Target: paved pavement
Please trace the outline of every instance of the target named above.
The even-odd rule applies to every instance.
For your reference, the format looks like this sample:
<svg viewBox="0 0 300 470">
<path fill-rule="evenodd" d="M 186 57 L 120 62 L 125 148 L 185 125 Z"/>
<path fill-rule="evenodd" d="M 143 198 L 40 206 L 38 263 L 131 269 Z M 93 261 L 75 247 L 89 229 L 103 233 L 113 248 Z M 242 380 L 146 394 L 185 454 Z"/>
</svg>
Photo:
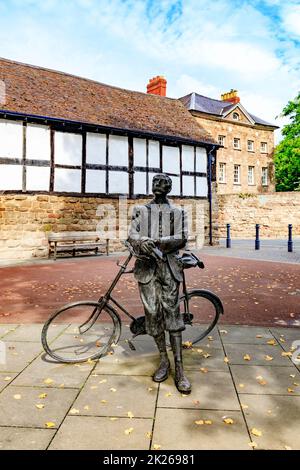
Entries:
<svg viewBox="0 0 300 470">
<path fill-rule="evenodd" d="M 109 354 L 98 362 L 70 365 L 56 363 L 43 354 L 40 339 L 41 324 L 9 324 L 0 324 L 0 337 L 6 348 L 6 360 L 0 364 L 0 449 L 73 449 L 120 450 L 155 449 L 167 450 L 192 449 L 300 449 L 300 365 L 293 364 L 291 348 L 293 341 L 300 340 L 300 328 L 273 328 L 223 325 L 213 331 L 211 336 L 195 347 L 184 351 L 185 368 L 193 384 L 192 395 L 182 396 L 175 388 L 172 377 L 162 384 L 156 384 L 152 381 L 151 376 L 157 364 L 157 354 L 152 338 L 146 336 L 136 340 L 136 352 L 129 350 L 127 340 L 130 330 L 125 326 L 121 342 L 114 349 L 114 354 Z M 53 336 L 53 341 L 63 341 L 71 330 L 66 331 L 67 325 L 57 325 L 57 337 Z"/>
<path fill-rule="evenodd" d="M 228 324 L 236 324 L 278 326 L 300 326 L 300 264 L 262 261 L 215 255 L 216 251 L 209 251 L 199 250 L 198 254 L 205 262 L 205 270 L 191 269 L 186 271 L 188 288 L 202 288 L 214 291 L 222 300 L 225 310 L 224 316 L 221 321 Z M 55 309 L 68 302 L 87 299 L 96 300 L 106 291 L 119 269 L 116 265 L 117 256 L 90 257 L 61 259 L 55 262 L 46 260 L 33 264 L 0 268 L 0 323 L 43 323 Z M 124 275 L 114 290 L 114 296 L 135 315 L 139 315 L 143 310 L 140 300 L 136 282 L 133 275 Z M 196 318 L 200 323 L 208 320 L 211 311 L 202 308 L 196 312 Z"/>
<path fill-rule="evenodd" d="M 220 239 L 220 245 L 211 247 L 207 246 L 203 247 L 202 253 L 212 254 L 216 256 L 223 256 L 246 259 L 252 260 L 267 261 L 271 261 L 283 263 L 291 263 L 300 264 L 300 237 L 295 237 L 293 241 L 293 251 L 288 253 L 287 244 L 287 240 L 275 239 L 262 239 L 260 243 L 260 250 L 255 250 L 255 239 L 232 239 L 230 249 L 226 248 L 226 239 Z"/>
</svg>

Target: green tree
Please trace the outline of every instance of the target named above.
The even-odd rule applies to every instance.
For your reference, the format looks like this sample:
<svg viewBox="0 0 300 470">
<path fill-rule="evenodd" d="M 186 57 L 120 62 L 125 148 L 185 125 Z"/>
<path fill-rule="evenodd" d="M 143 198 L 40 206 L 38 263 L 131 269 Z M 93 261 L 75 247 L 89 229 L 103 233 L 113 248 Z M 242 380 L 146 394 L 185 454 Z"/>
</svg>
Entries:
<svg viewBox="0 0 300 470">
<path fill-rule="evenodd" d="M 283 139 L 276 148 L 274 161 L 275 165 L 276 189 L 278 191 L 300 191 L 300 91 L 295 100 L 289 101 L 283 110 L 282 116 L 289 117 L 290 122 L 282 128 Z"/>
</svg>

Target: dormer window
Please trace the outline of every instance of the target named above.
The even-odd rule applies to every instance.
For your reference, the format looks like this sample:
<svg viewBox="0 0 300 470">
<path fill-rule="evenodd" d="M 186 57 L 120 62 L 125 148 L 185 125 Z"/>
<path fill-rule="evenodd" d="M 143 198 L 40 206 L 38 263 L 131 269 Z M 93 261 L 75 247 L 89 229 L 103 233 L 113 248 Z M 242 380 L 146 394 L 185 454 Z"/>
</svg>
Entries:
<svg viewBox="0 0 300 470">
<path fill-rule="evenodd" d="M 239 120 L 239 114 L 236 112 L 234 112 L 233 115 L 233 120 Z"/>
</svg>

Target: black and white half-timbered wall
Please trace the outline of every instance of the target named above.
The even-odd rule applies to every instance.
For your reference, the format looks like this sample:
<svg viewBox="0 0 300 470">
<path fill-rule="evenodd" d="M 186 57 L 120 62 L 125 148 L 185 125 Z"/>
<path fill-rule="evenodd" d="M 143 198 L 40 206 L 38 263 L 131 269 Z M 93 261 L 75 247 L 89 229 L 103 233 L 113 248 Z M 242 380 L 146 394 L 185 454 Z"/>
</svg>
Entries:
<svg viewBox="0 0 300 470">
<path fill-rule="evenodd" d="M 97 130 L 82 130 L 82 126 L 63 122 L 45 125 L 30 122 L 30 117 L 14 119 L 6 114 L 0 116 L 0 191 L 21 191 L 25 193 L 39 192 L 90 195 L 97 196 L 126 195 L 132 198 L 150 194 L 153 175 L 161 171 L 171 176 L 173 184 L 172 196 L 207 198 L 208 191 L 207 172 L 207 147 L 189 143 L 174 143 L 175 138 L 170 141 L 144 137 L 136 137 Z M 64 130 L 67 125 L 69 130 Z"/>
<path fill-rule="evenodd" d="M 101 201 L 117 200 L 119 196 L 125 196 L 134 203 L 151 196 L 152 179 L 155 174 L 161 172 L 168 174 L 172 179 L 173 185 L 171 196 L 178 200 L 189 200 L 205 208 L 207 237 L 213 242 L 213 210 L 215 167 L 214 162 L 218 146 L 207 133 L 203 131 L 179 100 L 121 89 L 59 72 L 0 59 L 0 80 L 5 90 L 0 105 L 0 258 L 43 256 L 47 254 L 47 231 L 96 230 L 96 221 L 93 215 Z"/>
</svg>

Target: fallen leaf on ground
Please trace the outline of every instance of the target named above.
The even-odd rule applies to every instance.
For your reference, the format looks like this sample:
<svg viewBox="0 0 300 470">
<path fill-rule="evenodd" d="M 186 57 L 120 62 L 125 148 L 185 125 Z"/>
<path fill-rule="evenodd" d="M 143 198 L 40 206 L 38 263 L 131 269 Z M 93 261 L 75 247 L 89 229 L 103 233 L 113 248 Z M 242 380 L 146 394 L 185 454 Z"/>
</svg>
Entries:
<svg viewBox="0 0 300 470">
<path fill-rule="evenodd" d="M 22 398 L 20 394 L 15 394 L 13 397 L 14 399 L 19 400 Z"/>
<path fill-rule="evenodd" d="M 52 384 L 54 381 L 50 378 L 48 378 L 44 380 L 44 383 L 47 384 Z"/>
<path fill-rule="evenodd" d="M 220 333 L 222 334 L 226 334 L 229 332 L 226 330 L 220 330 Z"/>
<path fill-rule="evenodd" d="M 130 411 L 128 411 L 127 415 L 130 419 L 134 418 L 134 414 Z"/>
<path fill-rule="evenodd" d="M 210 420 L 206 420 L 203 422 L 207 425 L 212 425 L 212 421 Z"/>
<path fill-rule="evenodd" d="M 286 450 L 291 450 L 293 449 L 289 446 L 285 445 L 284 448 Z"/>
<path fill-rule="evenodd" d="M 295 378 L 296 375 L 294 374 L 290 374 L 291 379 L 292 378 Z"/>
<path fill-rule="evenodd" d="M 118 417 L 111 417 L 110 419 L 111 421 L 115 421 L 118 420 Z"/>
<path fill-rule="evenodd" d="M 207 373 L 208 371 L 208 369 L 206 368 L 200 368 L 200 371 L 203 373 Z"/>
<path fill-rule="evenodd" d="M 229 361 L 228 357 L 225 357 L 224 360 L 225 363 L 229 363 Z"/>
<path fill-rule="evenodd" d="M 13 378 L 7 376 L 7 377 L 4 378 L 4 381 L 9 381 Z"/>
<path fill-rule="evenodd" d="M 46 428 L 51 428 L 55 427 L 55 423 L 53 422 L 46 422 L 45 425 Z"/>
<path fill-rule="evenodd" d="M 246 386 L 244 384 L 240 383 L 239 386 L 240 388 L 244 388 Z"/>
<path fill-rule="evenodd" d="M 171 392 L 167 392 L 165 395 L 165 397 L 169 397 L 173 395 L 172 394 Z"/>
<path fill-rule="evenodd" d="M 183 348 L 188 349 L 192 348 L 193 345 L 191 341 L 187 341 L 182 343 Z"/>
<path fill-rule="evenodd" d="M 103 379 L 99 381 L 99 384 L 102 384 L 107 382 L 107 379 Z"/>
<path fill-rule="evenodd" d="M 255 428 L 252 428 L 251 431 L 252 434 L 258 437 L 262 436 L 262 432 L 259 430 Z"/>
<path fill-rule="evenodd" d="M 146 389 L 150 392 L 154 390 L 153 389 L 152 387 L 148 387 L 148 389 Z"/>
<path fill-rule="evenodd" d="M 114 392 L 118 391 L 114 388 L 110 388 L 110 391 L 114 393 Z"/>
<path fill-rule="evenodd" d="M 208 358 L 212 356 L 208 353 L 204 353 L 203 356 L 204 358 Z"/>
<path fill-rule="evenodd" d="M 249 406 L 245 404 L 241 404 L 242 409 L 248 409 L 249 407 Z"/>
<path fill-rule="evenodd" d="M 204 424 L 204 420 L 198 420 L 194 421 L 196 425 L 203 425 Z"/>
<path fill-rule="evenodd" d="M 101 400 L 101 403 L 106 404 L 107 402 L 107 400 L 103 400 L 105 399 Z"/>
<path fill-rule="evenodd" d="M 281 355 L 281 356 L 286 357 L 291 357 L 292 356 L 292 352 L 290 351 L 286 352 L 282 352 Z"/>
<path fill-rule="evenodd" d="M 257 448 L 257 443 L 253 442 L 249 442 L 248 445 L 253 448 Z"/>
<path fill-rule="evenodd" d="M 134 428 L 130 427 L 132 428 L 129 428 L 124 431 L 126 435 L 129 435 L 133 432 Z"/>
<path fill-rule="evenodd" d="M 271 345 L 277 345 L 277 342 L 273 339 L 272 339 L 266 342 L 268 343 L 266 344 Z"/>
<path fill-rule="evenodd" d="M 89 406 L 87 404 L 85 407 L 84 405 L 84 410 L 89 410 Z"/>
<path fill-rule="evenodd" d="M 262 338 L 264 336 L 260 334 L 258 334 L 257 333 L 256 338 Z"/>
<path fill-rule="evenodd" d="M 294 393 L 294 390 L 291 388 L 287 388 L 287 391 L 290 393 Z"/>
<path fill-rule="evenodd" d="M 47 397 L 47 394 L 45 393 L 43 393 L 39 395 L 38 398 L 43 399 Z"/>
<path fill-rule="evenodd" d="M 249 354 L 245 354 L 247 355 L 244 355 L 243 359 L 246 361 L 250 361 L 251 360 L 251 356 Z"/>
<path fill-rule="evenodd" d="M 74 408 L 72 409 L 71 409 L 69 413 L 73 415 L 75 414 L 79 414 L 79 410 Z"/>
<path fill-rule="evenodd" d="M 153 447 L 154 450 L 158 450 L 161 449 L 161 445 L 157 444 L 154 444 Z"/>
<path fill-rule="evenodd" d="M 150 439 L 152 438 L 152 432 L 147 432 L 146 435 L 147 438 Z"/>
<path fill-rule="evenodd" d="M 273 359 L 273 357 L 268 355 L 265 355 L 264 357 L 266 361 L 272 361 Z"/>
<path fill-rule="evenodd" d="M 234 424 L 234 420 L 231 418 L 223 418 L 224 423 L 229 425 Z"/>
</svg>

